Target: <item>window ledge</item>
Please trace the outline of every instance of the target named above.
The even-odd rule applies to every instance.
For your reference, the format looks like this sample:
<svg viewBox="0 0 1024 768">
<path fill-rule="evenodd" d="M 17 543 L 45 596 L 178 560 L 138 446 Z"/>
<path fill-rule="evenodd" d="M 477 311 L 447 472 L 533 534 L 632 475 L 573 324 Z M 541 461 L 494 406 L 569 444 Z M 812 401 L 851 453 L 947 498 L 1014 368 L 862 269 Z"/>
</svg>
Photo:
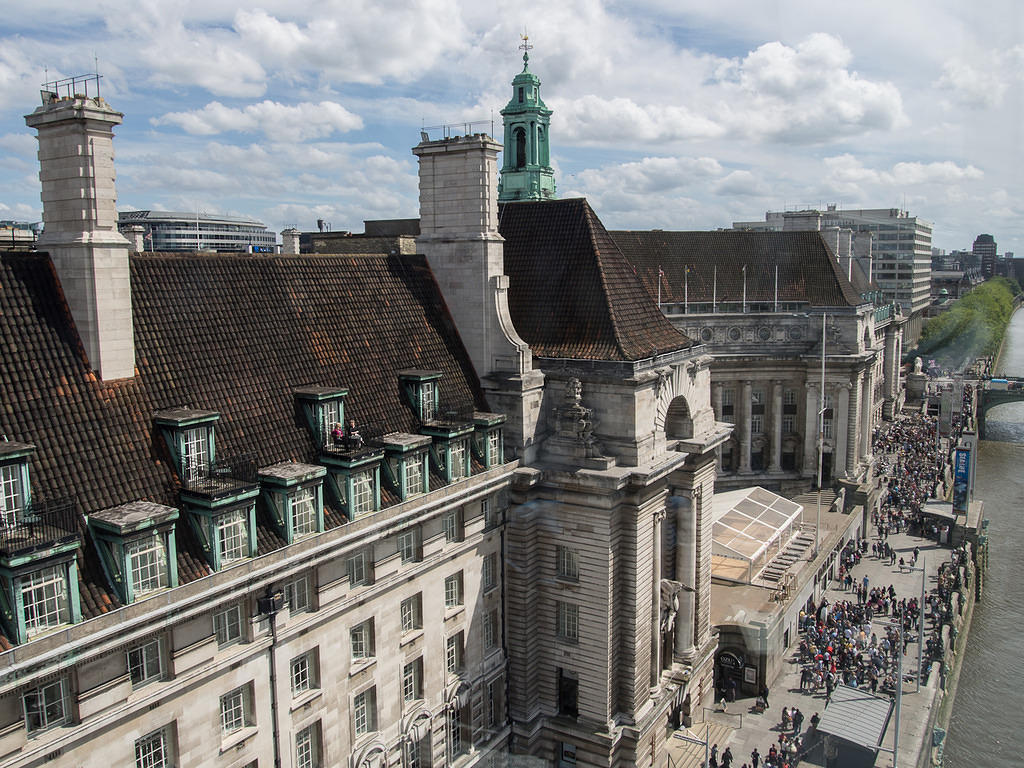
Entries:
<svg viewBox="0 0 1024 768">
<path fill-rule="evenodd" d="M 237 731 L 223 738 L 220 749 L 220 753 L 222 754 L 233 749 L 240 749 L 249 738 L 255 735 L 258 731 L 257 726 L 248 726 Z"/>
<path fill-rule="evenodd" d="M 400 641 L 400 646 L 404 646 L 414 642 L 418 639 L 423 636 L 424 633 L 422 628 L 410 630 L 402 634 Z"/>
<path fill-rule="evenodd" d="M 349 675 L 351 677 L 356 675 L 376 665 L 377 661 L 376 657 L 368 657 L 361 659 L 353 660 L 350 668 Z"/>
<path fill-rule="evenodd" d="M 465 611 L 465 605 L 458 605 L 446 608 L 444 616 L 444 621 L 447 622 L 456 618 Z"/>
<path fill-rule="evenodd" d="M 289 712 L 294 712 L 307 706 L 317 699 L 321 697 L 322 693 L 322 689 L 316 688 L 305 691 L 294 698 L 289 708 Z"/>
</svg>

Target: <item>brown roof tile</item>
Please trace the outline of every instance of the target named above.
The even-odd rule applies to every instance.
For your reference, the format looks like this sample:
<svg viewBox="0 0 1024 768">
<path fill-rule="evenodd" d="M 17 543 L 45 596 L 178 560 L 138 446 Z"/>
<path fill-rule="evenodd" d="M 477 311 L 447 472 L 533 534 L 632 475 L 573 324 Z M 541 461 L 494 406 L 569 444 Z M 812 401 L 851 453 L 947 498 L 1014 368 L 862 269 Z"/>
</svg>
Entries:
<svg viewBox="0 0 1024 768">
<path fill-rule="evenodd" d="M 499 231 L 505 239 L 504 252 L 505 273 L 509 276 L 509 303 L 513 324 L 535 354 L 542 357 L 635 361 L 694 344 L 662 316 L 630 265 L 585 199 L 502 203 L 499 211 Z"/>
<path fill-rule="evenodd" d="M 712 302 L 717 283 L 717 302 L 739 302 L 743 296 L 743 267 L 746 266 L 746 294 L 748 302 L 774 302 L 775 267 L 778 266 L 778 297 L 780 302 L 805 302 L 812 306 L 854 306 L 864 303 L 818 232 L 674 231 L 611 231 L 610 235 L 636 270 L 650 293 L 656 296 L 658 292 L 658 269 L 664 271 L 660 292 L 663 302 L 682 303 L 686 291 L 690 302 Z M 689 265 L 688 292 L 684 287 L 684 269 Z"/>
</svg>

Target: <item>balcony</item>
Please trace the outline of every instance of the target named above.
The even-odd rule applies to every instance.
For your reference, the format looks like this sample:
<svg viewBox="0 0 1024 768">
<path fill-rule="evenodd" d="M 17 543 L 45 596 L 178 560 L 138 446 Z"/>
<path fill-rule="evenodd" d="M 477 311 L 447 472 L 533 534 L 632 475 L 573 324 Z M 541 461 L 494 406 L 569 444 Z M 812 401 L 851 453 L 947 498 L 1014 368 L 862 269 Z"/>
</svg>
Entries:
<svg viewBox="0 0 1024 768">
<path fill-rule="evenodd" d="M 348 462 L 353 462 L 377 454 L 383 454 L 380 439 L 385 432 L 378 424 L 365 424 L 356 426 L 356 436 L 350 436 L 346 430 L 346 435 L 337 441 L 329 434 L 325 435 L 321 449 L 323 454 L 336 457 Z"/>
<path fill-rule="evenodd" d="M 241 492 L 250 491 L 258 488 L 258 477 L 256 454 L 245 454 L 235 457 L 230 457 L 210 463 L 186 467 L 182 484 L 182 491 L 215 499 L 235 495 Z"/>
<path fill-rule="evenodd" d="M 0 523 L 0 555 L 9 558 L 66 544 L 79 544 L 79 530 L 76 511 L 76 501 L 73 496 L 59 499 L 36 501 L 10 514 L 4 514 Z"/>
</svg>

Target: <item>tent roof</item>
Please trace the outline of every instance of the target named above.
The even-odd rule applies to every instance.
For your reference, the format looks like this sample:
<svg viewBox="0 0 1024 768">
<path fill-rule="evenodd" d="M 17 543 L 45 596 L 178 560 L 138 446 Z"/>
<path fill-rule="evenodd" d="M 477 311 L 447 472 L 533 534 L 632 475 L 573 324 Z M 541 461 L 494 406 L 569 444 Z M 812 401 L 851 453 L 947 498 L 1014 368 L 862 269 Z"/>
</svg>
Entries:
<svg viewBox="0 0 1024 768">
<path fill-rule="evenodd" d="M 864 689 L 840 685 L 833 692 L 830 704 L 821 717 L 818 730 L 866 749 L 877 750 L 885 733 L 893 704 L 890 698 L 875 695 Z"/>
</svg>

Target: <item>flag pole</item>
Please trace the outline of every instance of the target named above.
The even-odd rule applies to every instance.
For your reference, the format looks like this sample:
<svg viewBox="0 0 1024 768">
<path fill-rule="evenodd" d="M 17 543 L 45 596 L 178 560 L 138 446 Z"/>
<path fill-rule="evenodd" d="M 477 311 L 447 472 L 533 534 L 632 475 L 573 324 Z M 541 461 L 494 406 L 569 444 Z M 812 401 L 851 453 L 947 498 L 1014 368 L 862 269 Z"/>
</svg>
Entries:
<svg viewBox="0 0 1024 768">
<path fill-rule="evenodd" d="M 661 299 L 661 279 L 663 274 L 662 269 L 659 263 L 658 272 L 658 299 L 657 299 L 659 310 L 661 307 L 662 302 Z"/>
<path fill-rule="evenodd" d="M 744 265 L 742 269 L 743 279 L 743 291 L 742 312 L 746 314 L 746 298 L 747 294 L 746 271 L 746 265 Z"/>
<path fill-rule="evenodd" d="M 717 312 L 717 265 L 715 265 L 713 273 L 713 313 Z"/>
<path fill-rule="evenodd" d="M 774 297 L 774 310 L 777 314 L 778 310 L 778 266 L 776 263 L 775 268 L 775 274 Z"/>
<path fill-rule="evenodd" d="M 684 270 L 684 314 L 688 314 L 688 275 L 689 269 L 688 264 Z"/>
</svg>

